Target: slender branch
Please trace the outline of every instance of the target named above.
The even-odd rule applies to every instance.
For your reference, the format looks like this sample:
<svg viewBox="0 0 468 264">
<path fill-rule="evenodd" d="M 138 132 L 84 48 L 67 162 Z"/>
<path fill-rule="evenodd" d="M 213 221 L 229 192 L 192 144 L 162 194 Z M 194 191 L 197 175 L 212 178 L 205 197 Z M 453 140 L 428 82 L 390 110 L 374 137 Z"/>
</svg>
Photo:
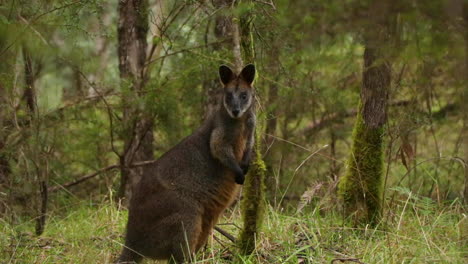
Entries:
<svg viewBox="0 0 468 264">
<path fill-rule="evenodd" d="M 146 66 L 155 62 L 161 59 L 171 56 L 181 53 L 186 52 L 188 52 L 192 50 L 208 47 L 208 46 L 221 44 L 230 40 L 227 39 L 225 40 L 223 40 L 209 43 L 192 47 L 186 48 L 163 55 L 151 60 L 148 62 L 147 62 L 145 66 Z"/>
<path fill-rule="evenodd" d="M 26 25 L 35 33 L 44 44 L 49 45 L 48 41 L 31 25 L 29 21 L 20 15 L 19 16 L 20 20 L 22 20 L 25 24 Z"/>
<path fill-rule="evenodd" d="M 100 169 L 90 174 L 80 177 L 76 180 L 62 185 L 57 185 L 49 188 L 48 191 L 49 192 L 53 192 L 57 191 L 61 189 L 65 189 L 72 186 L 76 185 L 94 177 L 100 174 L 111 170 L 120 167 L 120 165 L 113 165 L 103 168 Z"/>
<path fill-rule="evenodd" d="M 115 164 L 100 169 L 92 173 L 82 176 L 75 180 L 61 185 L 60 184 L 52 187 L 48 188 L 48 192 L 53 192 L 67 188 L 81 183 L 97 176 L 105 172 L 107 172 L 121 167 L 121 165 L 119 164 Z M 153 163 L 157 161 L 158 160 L 151 160 L 149 161 L 145 161 L 131 164 L 127 167 L 138 167 L 148 165 Z"/>
<path fill-rule="evenodd" d="M 232 242 L 235 243 L 236 241 L 235 237 L 230 234 L 226 231 L 222 229 L 219 227 L 215 226 L 214 229 L 227 238 Z"/>
</svg>

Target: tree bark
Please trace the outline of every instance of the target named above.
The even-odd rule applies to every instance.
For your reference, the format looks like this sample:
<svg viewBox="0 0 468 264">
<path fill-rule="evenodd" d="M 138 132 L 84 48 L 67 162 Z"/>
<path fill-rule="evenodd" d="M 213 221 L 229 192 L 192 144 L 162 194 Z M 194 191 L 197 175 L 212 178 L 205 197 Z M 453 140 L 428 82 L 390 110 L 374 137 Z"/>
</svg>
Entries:
<svg viewBox="0 0 468 264">
<path fill-rule="evenodd" d="M 344 212 L 347 217 L 353 216 L 356 224 L 377 224 L 380 220 L 382 204 L 382 195 L 384 163 L 383 158 L 384 146 L 383 137 L 387 111 L 388 94 L 391 83 L 391 65 L 385 51 L 392 48 L 389 44 L 389 24 L 388 3 L 378 3 L 369 8 L 370 16 L 369 26 L 366 30 L 365 37 L 364 65 L 359 108 L 353 134 L 353 143 L 347 171 L 340 181 L 339 192 L 344 202 Z"/>
<path fill-rule="evenodd" d="M 148 0 L 120 0 L 118 7 L 119 16 L 118 27 L 118 51 L 119 67 L 121 82 L 121 89 L 128 92 L 124 92 L 125 96 L 122 97 L 123 113 L 123 118 L 122 122 L 124 127 L 123 139 L 124 143 L 124 153 L 120 156 L 121 172 L 121 178 L 120 187 L 117 195 L 118 199 L 123 199 L 123 206 L 128 205 L 128 202 L 131 198 L 133 187 L 138 183 L 148 167 L 130 168 L 130 163 L 153 159 L 153 120 L 151 115 L 144 109 L 138 108 L 139 102 L 143 96 L 141 92 L 144 88 L 144 70 L 146 59 L 148 24 Z"/>
<path fill-rule="evenodd" d="M 35 85 L 35 73 L 33 67 L 32 59 L 31 56 L 28 51 L 27 48 L 23 47 L 22 52 L 23 52 L 24 66 L 25 85 L 26 85 L 24 93 L 24 98 L 26 102 L 26 104 L 31 114 L 34 114 L 36 110 L 36 106 Z"/>
<path fill-rule="evenodd" d="M 2 56 L 2 63 L 0 63 L 0 72 L 4 73 L 0 80 L 0 127 L 3 127 L 0 130 L 0 192 L 8 194 L 7 196 L 0 195 L 0 215 L 6 214 L 7 210 L 8 199 L 10 191 L 11 180 L 10 176 L 11 172 L 10 162 L 11 154 L 11 149 L 8 149 L 7 137 L 11 131 L 11 117 L 9 112 L 8 101 L 7 97 L 11 88 L 13 85 L 15 66 L 15 62 L 17 54 L 17 49 L 8 49 Z M 0 35 L 0 50 L 4 49 L 7 43 Z"/>
</svg>

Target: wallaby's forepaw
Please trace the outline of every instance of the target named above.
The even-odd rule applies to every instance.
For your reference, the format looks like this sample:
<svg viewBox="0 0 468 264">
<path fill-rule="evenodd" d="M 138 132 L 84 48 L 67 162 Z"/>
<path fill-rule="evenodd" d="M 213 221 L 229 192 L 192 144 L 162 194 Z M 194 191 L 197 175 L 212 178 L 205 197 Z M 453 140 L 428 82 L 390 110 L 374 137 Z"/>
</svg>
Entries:
<svg viewBox="0 0 468 264">
<path fill-rule="evenodd" d="M 248 173 L 249 169 L 249 165 L 248 163 L 246 164 L 241 165 L 241 169 L 242 169 L 244 175 L 246 175 Z"/>
<path fill-rule="evenodd" d="M 236 183 L 242 185 L 243 185 L 243 184 L 245 180 L 245 176 L 244 176 L 243 172 L 239 172 L 241 173 L 236 173 L 235 180 Z"/>
</svg>

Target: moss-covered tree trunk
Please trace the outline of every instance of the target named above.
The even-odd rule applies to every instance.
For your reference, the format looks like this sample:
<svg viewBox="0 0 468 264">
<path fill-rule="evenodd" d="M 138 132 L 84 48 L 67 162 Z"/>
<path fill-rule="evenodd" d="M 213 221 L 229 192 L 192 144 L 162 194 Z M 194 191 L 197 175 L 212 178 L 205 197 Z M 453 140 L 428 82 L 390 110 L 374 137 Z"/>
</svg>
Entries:
<svg viewBox="0 0 468 264">
<path fill-rule="evenodd" d="M 242 230 L 239 239 L 239 246 L 241 250 L 241 254 L 251 254 L 255 249 L 255 242 L 260 230 L 263 220 L 265 196 L 264 183 L 265 179 L 266 167 L 261 154 L 261 139 L 260 137 L 261 125 L 257 117 L 257 125 L 255 133 L 255 142 L 250 169 L 245 181 L 243 188 L 243 199 L 241 203 L 242 218 L 243 224 Z M 254 63 L 255 57 L 252 29 L 254 17 L 253 8 L 254 4 L 250 0 L 243 3 L 248 5 L 247 11 L 236 18 L 233 35 L 234 43 L 234 55 L 238 54 L 242 54 L 241 58 L 237 55 L 236 64 L 236 68 L 242 68 L 242 60 L 245 63 Z"/>
<path fill-rule="evenodd" d="M 120 199 L 125 197 L 124 206 L 130 200 L 133 187 L 137 184 L 148 167 L 130 168 L 129 166 L 135 162 L 149 160 L 153 160 L 153 121 L 151 116 L 145 110 L 140 108 L 142 97 L 142 91 L 144 88 L 144 74 L 146 59 L 148 24 L 148 0 L 120 0 L 118 7 L 119 18 L 118 25 L 118 51 L 119 67 L 121 82 L 121 86 L 124 91 L 122 99 L 123 111 L 123 118 L 122 122 L 124 127 L 122 138 L 124 142 L 124 150 L 120 157 L 121 173 L 121 182 L 118 197 Z"/>
<path fill-rule="evenodd" d="M 391 66 L 388 59 L 386 50 L 391 48 L 389 44 L 389 33 L 388 6 L 384 3 L 371 6 L 369 10 L 372 14 L 364 36 L 365 42 L 363 78 L 361 89 L 359 108 L 352 138 L 353 142 L 346 173 L 341 179 L 339 185 L 339 193 L 343 200 L 345 216 L 354 218 L 355 224 L 377 224 L 380 219 L 382 207 L 382 198 L 384 159 L 384 127 L 386 119 L 388 95 L 391 83 Z"/>
</svg>

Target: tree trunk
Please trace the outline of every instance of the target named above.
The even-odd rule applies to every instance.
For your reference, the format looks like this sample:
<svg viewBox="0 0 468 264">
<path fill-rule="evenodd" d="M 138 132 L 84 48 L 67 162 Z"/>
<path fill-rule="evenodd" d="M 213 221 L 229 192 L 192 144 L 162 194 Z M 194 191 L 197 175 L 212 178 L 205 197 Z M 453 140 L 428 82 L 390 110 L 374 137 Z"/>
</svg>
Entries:
<svg viewBox="0 0 468 264">
<path fill-rule="evenodd" d="M 392 48 L 388 46 L 388 36 L 389 32 L 387 11 L 389 7 L 385 4 L 376 4 L 368 11 L 372 12 L 369 28 L 366 29 L 364 58 L 363 81 L 361 89 L 360 103 L 352 138 L 353 138 L 352 151 L 349 158 L 347 172 L 340 181 L 339 188 L 339 193 L 344 202 L 345 216 L 354 218 L 356 224 L 370 224 L 374 225 L 378 223 L 381 215 L 384 162 L 383 158 L 384 148 L 383 136 L 387 110 L 388 94 L 391 83 L 391 66 L 388 61 L 388 57 L 384 57 L 385 51 Z"/>
<path fill-rule="evenodd" d="M 33 67 L 32 59 L 31 56 L 28 51 L 27 48 L 23 47 L 22 52 L 23 52 L 24 66 L 25 85 L 26 85 L 24 93 L 24 98 L 26 102 L 26 104 L 32 116 L 33 115 L 35 114 L 36 108 L 35 84 L 35 73 Z"/>
<path fill-rule="evenodd" d="M 10 176 L 11 172 L 10 163 L 11 153 L 11 149 L 8 149 L 8 144 L 7 140 L 8 136 L 11 132 L 11 116 L 9 112 L 8 101 L 7 97 L 13 86 L 13 81 L 15 74 L 15 62 L 17 54 L 17 50 L 15 48 L 11 48 L 2 55 L 2 63 L 0 63 L 0 72 L 3 73 L 0 77 L 0 127 L 3 129 L 0 129 L 0 192 L 8 194 L 6 196 L 0 195 L 0 216 L 6 213 L 8 208 L 7 206 L 8 202 L 7 200 L 11 191 L 10 184 L 11 186 L 11 180 Z M 4 50 L 8 42 L 1 35 L 0 38 L 0 50 Z"/>
<path fill-rule="evenodd" d="M 26 105 L 28 109 L 31 122 L 30 124 L 33 125 L 37 115 L 37 103 L 35 83 L 38 72 L 35 68 L 37 67 L 37 62 L 33 67 L 33 60 L 27 48 L 28 47 L 23 46 L 22 50 L 24 63 L 24 73 L 25 81 L 24 98 Z M 37 182 L 39 197 L 38 207 L 37 211 L 38 215 L 35 219 L 36 223 L 35 230 L 36 235 L 39 236 L 44 232 L 45 228 L 47 212 L 48 197 L 47 178 L 47 174 L 43 172 L 42 166 L 39 166 L 37 170 Z M 41 164 L 41 161 L 36 160 L 37 164 Z"/>
<path fill-rule="evenodd" d="M 121 82 L 121 88 L 124 92 L 125 96 L 122 97 L 123 112 L 123 120 L 124 132 L 122 136 L 124 143 L 124 152 L 121 156 L 120 163 L 122 167 L 120 188 L 117 197 L 120 199 L 125 198 L 122 204 L 127 205 L 131 197 L 133 187 L 137 184 L 148 167 L 130 168 L 128 167 L 131 163 L 153 159 L 153 123 L 152 116 L 143 109 L 138 107 L 143 96 L 142 91 L 144 88 L 144 70 L 146 59 L 148 23 L 148 4 L 147 0 L 120 0 L 118 7 L 119 16 L 118 33 L 118 51 L 119 67 Z"/>
<path fill-rule="evenodd" d="M 258 121 L 255 133 L 255 144 L 253 150 L 252 161 L 250 165 L 250 169 L 245 181 L 243 188 L 243 198 L 241 206 L 243 226 L 239 240 L 239 244 L 242 254 L 251 254 L 255 249 L 255 243 L 259 233 L 263 220 L 263 216 L 265 208 L 265 182 L 266 167 L 261 154 L 261 141 L 260 134 L 262 130 L 261 126 Z M 253 8 L 240 16 L 239 23 L 233 23 L 233 35 L 234 53 L 236 64 L 236 68 L 240 70 L 244 61 L 247 63 L 253 63 L 255 59 L 253 36 L 252 32 L 253 20 Z"/>
</svg>

